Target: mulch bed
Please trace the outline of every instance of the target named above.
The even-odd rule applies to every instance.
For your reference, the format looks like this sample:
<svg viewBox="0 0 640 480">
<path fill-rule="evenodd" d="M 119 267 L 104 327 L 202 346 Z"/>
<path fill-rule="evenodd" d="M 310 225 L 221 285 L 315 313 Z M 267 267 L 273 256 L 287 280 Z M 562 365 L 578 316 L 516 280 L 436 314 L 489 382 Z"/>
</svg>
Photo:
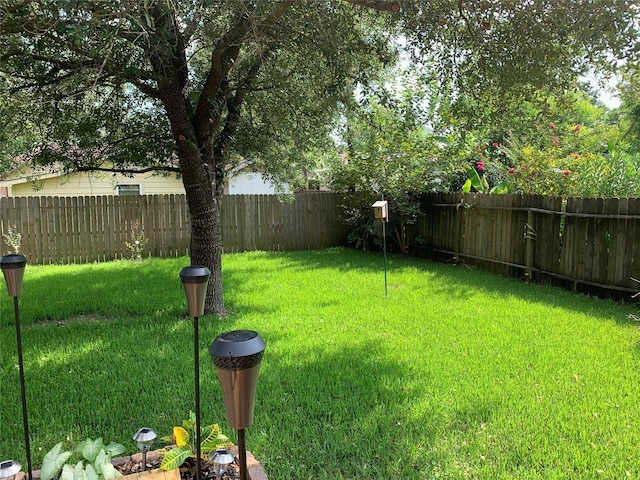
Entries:
<svg viewBox="0 0 640 480">
<path fill-rule="evenodd" d="M 216 473 L 212 464 L 204 461 L 201 464 L 201 474 L 202 480 L 234 480 L 240 478 L 239 471 L 239 467 L 236 461 L 229 465 L 226 472 L 223 473 L 222 477 L 216 477 Z M 189 457 L 180 468 L 180 472 L 181 480 L 195 480 L 196 476 L 196 470 L 195 459 Z M 116 466 L 116 469 L 123 475 L 138 473 L 142 472 L 142 462 L 132 459 Z M 147 459 L 147 470 L 159 469 L 161 462 L 161 457 L 153 456 Z"/>
</svg>

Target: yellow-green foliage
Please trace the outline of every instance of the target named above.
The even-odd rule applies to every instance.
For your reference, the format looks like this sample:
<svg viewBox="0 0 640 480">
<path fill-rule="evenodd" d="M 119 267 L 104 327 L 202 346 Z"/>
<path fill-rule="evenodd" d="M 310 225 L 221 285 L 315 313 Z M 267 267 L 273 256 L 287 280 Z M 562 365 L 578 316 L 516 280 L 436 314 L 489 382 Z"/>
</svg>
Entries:
<svg viewBox="0 0 640 480">
<path fill-rule="evenodd" d="M 160 468 L 164 470 L 170 470 L 174 468 L 178 468 L 188 457 L 196 458 L 196 420 L 194 412 L 190 412 L 189 419 L 183 421 L 183 426 L 174 426 L 172 437 L 162 437 L 164 441 L 174 444 L 176 446 L 159 452 L 163 457 Z M 204 458 L 208 458 L 209 454 L 216 449 L 231 446 L 232 444 L 226 436 L 222 434 L 218 424 L 207 425 L 201 428 L 201 453 Z"/>
</svg>

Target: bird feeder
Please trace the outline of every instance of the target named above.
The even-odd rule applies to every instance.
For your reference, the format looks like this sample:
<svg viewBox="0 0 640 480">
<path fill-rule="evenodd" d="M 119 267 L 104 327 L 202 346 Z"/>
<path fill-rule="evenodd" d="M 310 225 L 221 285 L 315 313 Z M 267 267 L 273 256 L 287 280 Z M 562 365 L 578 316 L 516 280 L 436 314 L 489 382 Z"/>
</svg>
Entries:
<svg viewBox="0 0 640 480">
<path fill-rule="evenodd" d="M 374 218 L 378 220 L 383 223 L 388 222 L 388 202 L 383 200 L 375 202 L 372 206 L 374 214 Z"/>
</svg>

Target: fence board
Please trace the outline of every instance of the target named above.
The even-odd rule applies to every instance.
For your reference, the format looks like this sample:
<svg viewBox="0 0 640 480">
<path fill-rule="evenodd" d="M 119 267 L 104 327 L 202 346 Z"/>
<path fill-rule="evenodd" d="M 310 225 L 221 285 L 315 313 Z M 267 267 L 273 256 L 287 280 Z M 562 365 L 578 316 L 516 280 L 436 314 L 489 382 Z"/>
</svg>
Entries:
<svg viewBox="0 0 640 480">
<path fill-rule="evenodd" d="M 635 218 L 628 221 L 627 225 L 625 257 L 624 281 L 628 281 L 637 291 L 639 283 L 630 281 L 631 276 L 640 281 L 640 219 L 637 218 L 640 216 L 640 199 L 630 199 L 628 211 L 629 216 L 634 216 Z"/>
<path fill-rule="evenodd" d="M 591 276 L 591 281 L 595 283 L 604 283 L 606 280 L 606 272 L 607 266 L 610 235 L 609 228 L 609 219 L 605 218 L 595 217 L 593 223 L 594 229 L 593 244 L 593 264 L 590 272 Z M 606 213 L 608 206 L 603 198 L 595 199 L 595 213 L 599 214 Z"/>
<path fill-rule="evenodd" d="M 612 230 L 616 230 L 612 234 L 608 265 L 607 276 L 605 283 L 611 284 L 622 283 L 625 256 L 624 243 L 627 227 L 627 218 L 617 218 L 612 226 Z M 627 215 L 628 209 L 629 199 L 624 198 L 617 199 L 617 211 L 615 213 L 620 216 Z"/>
<path fill-rule="evenodd" d="M 629 286 L 639 290 L 637 281 L 632 283 L 631 277 L 640 280 L 640 218 L 636 218 L 640 216 L 640 198 L 629 199 L 629 205 L 628 214 L 637 217 L 628 221 L 625 245 L 625 268 L 623 276 L 623 281 L 628 283 Z"/>
</svg>

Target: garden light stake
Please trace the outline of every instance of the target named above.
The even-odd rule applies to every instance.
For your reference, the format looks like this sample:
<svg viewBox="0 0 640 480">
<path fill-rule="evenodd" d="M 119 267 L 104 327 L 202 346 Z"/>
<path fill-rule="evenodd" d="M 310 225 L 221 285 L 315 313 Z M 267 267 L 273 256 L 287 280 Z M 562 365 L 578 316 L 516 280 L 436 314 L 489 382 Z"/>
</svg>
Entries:
<svg viewBox="0 0 640 480">
<path fill-rule="evenodd" d="M 12 460 L 7 460 L 9 461 L 4 461 L 0 462 L 0 480 L 14 480 L 17 474 L 21 469 L 21 464 L 17 462 Z"/>
<path fill-rule="evenodd" d="M 214 453 L 210 455 L 210 461 L 213 463 L 215 472 L 215 480 L 222 480 L 224 472 L 226 472 L 229 465 L 233 462 L 234 458 L 232 454 L 226 449 L 217 449 Z"/>
<path fill-rule="evenodd" d="M 237 429 L 238 437 L 240 480 L 248 480 L 245 437 L 245 428 L 253 423 L 255 396 L 260 365 L 266 344 L 256 332 L 248 330 L 236 330 L 218 335 L 209 350 L 221 384 L 228 424 L 232 428 Z"/>
<path fill-rule="evenodd" d="M 205 266 L 192 265 L 181 270 L 180 275 L 187 299 L 189 312 L 189 316 L 192 316 L 194 320 L 194 365 L 195 387 L 196 441 L 196 480 L 201 480 L 201 457 L 200 394 L 199 355 L 198 317 L 203 315 L 205 303 L 207 286 L 211 271 Z"/>
<path fill-rule="evenodd" d="M 28 479 L 32 478 L 32 467 L 28 423 L 25 380 L 19 314 L 19 305 L 18 298 L 21 293 L 25 267 L 26 265 L 26 259 L 23 255 L 17 254 L 10 254 L 0 258 L 0 267 L 3 272 L 9 296 L 13 297 L 16 328 L 16 334 L 18 358 L 20 384 L 25 445 L 27 463 Z"/>
<path fill-rule="evenodd" d="M 133 438 L 137 443 L 138 447 L 142 454 L 142 471 L 146 471 L 146 463 L 147 453 L 150 449 L 153 441 L 156 437 L 156 433 L 152 429 L 145 427 L 143 427 L 134 434 Z"/>
</svg>

